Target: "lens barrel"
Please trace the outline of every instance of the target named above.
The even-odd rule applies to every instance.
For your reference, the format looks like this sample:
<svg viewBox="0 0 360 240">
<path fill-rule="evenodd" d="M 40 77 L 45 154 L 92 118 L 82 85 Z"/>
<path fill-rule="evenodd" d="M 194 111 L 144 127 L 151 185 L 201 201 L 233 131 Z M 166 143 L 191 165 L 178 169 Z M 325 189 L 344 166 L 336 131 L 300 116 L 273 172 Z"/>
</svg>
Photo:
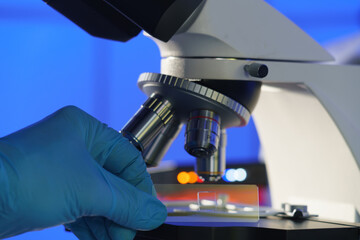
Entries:
<svg viewBox="0 0 360 240">
<path fill-rule="evenodd" d="M 144 160 L 146 163 L 147 167 L 157 167 L 160 162 L 170 147 L 173 142 L 177 137 L 183 125 L 178 121 L 174 118 L 172 121 L 167 124 L 149 146 L 144 150 L 143 155 Z"/>
<path fill-rule="evenodd" d="M 195 110 L 190 113 L 190 116 L 187 124 L 185 136 L 186 140 L 185 145 L 185 150 L 190 154 L 196 157 L 204 158 L 212 156 L 217 150 L 219 141 L 220 127 L 220 117 L 215 113 L 209 110 Z"/>
<path fill-rule="evenodd" d="M 147 99 L 147 100 L 130 120 L 121 131 L 124 137 L 128 138 L 131 143 L 139 150 L 142 151 L 149 146 L 154 139 L 155 139 L 162 129 L 173 117 L 173 112 L 171 103 L 166 99 L 159 95 L 156 94 Z"/>
<path fill-rule="evenodd" d="M 197 158 L 196 161 L 195 170 L 200 178 L 205 181 L 209 181 L 211 182 L 218 181 L 223 175 L 225 170 L 226 164 L 226 149 L 227 139 L 226 130 L 222 128 L 219 144 L 218 151 L 215 152 L 212 156 L 205 158 Z"/>
</svg>

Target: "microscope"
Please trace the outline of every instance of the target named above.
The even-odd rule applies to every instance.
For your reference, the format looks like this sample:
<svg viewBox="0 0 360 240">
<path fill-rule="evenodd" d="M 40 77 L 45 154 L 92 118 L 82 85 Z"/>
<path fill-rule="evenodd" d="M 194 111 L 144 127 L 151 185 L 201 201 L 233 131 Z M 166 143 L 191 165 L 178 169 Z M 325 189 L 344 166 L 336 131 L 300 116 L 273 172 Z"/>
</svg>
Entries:
<svg viewBox="0 0 360 240">
<path fill-rule="evenodd" d="M 219 180 L 224 172 L 226 164 L 226 132 L 228 128 L 245 126 L 252 114 L 259 134 L 264 158 L 267 168 L 273 207 L 279 207 L 283 202 L 306 203 L 311 211 L 327 218 L 353 222 L 360 222 L 360 129 L 358 125 L 360 121 L 360 66 L 332 65 L 333 57 L 310 37 L 283 15 L 262 0 L 58 0 L 43 0 L 93 36 L 124 42 L 134 37 L 142 30 L 158 45 L 161 55 L 161 73 L 144 73 L 139 77 L 138 86 L 149 97 L 120 132 L 143 154 L 146 164 L 150 167 L 157 166 L 182 127 L 186 127 L 184 149 L 195 158 L 195 171 L 206 181 L 213 182 Z"/>
</svg>

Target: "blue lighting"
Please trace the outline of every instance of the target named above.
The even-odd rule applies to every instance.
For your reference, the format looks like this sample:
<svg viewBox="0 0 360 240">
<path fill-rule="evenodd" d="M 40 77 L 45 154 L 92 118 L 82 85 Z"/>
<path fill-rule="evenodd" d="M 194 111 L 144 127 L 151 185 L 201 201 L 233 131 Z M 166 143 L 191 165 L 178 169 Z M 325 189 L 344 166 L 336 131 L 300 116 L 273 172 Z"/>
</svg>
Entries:
<svg viewBox="0 0 360 240">
<path fill-rule="evenodd" d="M 155 43 L 141 34 L 136 38 L 126 43 L 121 43 L 92 37 L 42 1 L 17 0 L 15 1 L 0 1 L 0 119 L 0 137 L 12 133 L 37 121 L 66 105 L 76 105 L 115 129 L 120 130 L 147 98 L 137 87 L 136 83 L 138 76 L 143 72 L 160 72 L 160 53 Z M 296 0 L 265 0 L 270 4 L 283 13 L 321 44 L 359 31 L 359 20 L 360 0 L 337 1 L 333 0 L 310 1 Z M 246 127 L 228 130 L 227 163 L 234 164 L 258 162 L 260 144 L 254 123 L 252 119 Z M 13 237 L 8 240 L 56 239 L 67 240 L 77 240 L 73 234 L 65 232 L 62 225 L 41 231 L 36 231 Z M 195 161 L 183 150 L 184 138 L 178 137 L 164 159 L 175 159 L 178 165 L 192 165 Z M 226 169 L 223 179 L 228 182 L 241 182 L 246 180 L 248 175 L 245 169 Z M 179 136 L 185 135 L 183 129 Z"/>
<path fill-rule="evenodd" d="M 243 168 L 240 168 L 236 169 L 227 169 L 225 172 L 224 177 L 223 175 L 223 180 L 227 182 L 242 182 L 246 180 L 247 176 L 247 171 Z"/>
<path fill-rule="evenodd" d="M 247 176 L 247 174 L 246 170 L 242 168 L 239 168 L 235 170 L 235 177 L 236 181 L 242 182 L 242 181 L 246 180 Z"/>
<path fill-rule="evenodd" d="M 236 180 L 235 175 L 235 169 L 227 169 L 225 172 L 223 179 L 228 182 L 234 182 Z"/>
</svg>

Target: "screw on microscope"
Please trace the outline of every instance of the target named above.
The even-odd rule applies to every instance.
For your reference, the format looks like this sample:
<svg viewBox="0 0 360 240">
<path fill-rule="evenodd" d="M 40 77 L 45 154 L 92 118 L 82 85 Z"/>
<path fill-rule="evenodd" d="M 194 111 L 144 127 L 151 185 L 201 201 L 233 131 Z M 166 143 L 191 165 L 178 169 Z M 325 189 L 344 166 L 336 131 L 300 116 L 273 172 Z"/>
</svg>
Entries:
<svg viewBox="0 0 360 240">
<path fill-rule="evenodd" d="M 268 74 L 268 67 L 264 64 L 254 63 L 250 63 L 252 64 L 245 65 L 244 69 L 250 76 L 258 78 L 263 78 L 267 76 Z"/>
</svg>

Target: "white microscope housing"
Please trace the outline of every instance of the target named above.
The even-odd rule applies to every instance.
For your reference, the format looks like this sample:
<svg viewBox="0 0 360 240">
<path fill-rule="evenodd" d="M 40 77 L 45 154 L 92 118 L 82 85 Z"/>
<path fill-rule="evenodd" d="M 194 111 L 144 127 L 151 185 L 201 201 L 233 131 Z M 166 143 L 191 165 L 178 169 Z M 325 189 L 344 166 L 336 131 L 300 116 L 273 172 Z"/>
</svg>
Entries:
<svg viewBox="0 0 360 240">
<path fill-rule="evenodd" d="M 262 89 L 259 100 L 253 114 L 254 119 L 261 143 L 262 157 L 266 164 L 270 187 L 271 200 L 274 207 L 280 208 L 281 203 L 286 202 L 305 204 L 309 206 L 309 211 L 320 215 L 321 217 L 354 222 L 359 222 L 360 202 L 360 129 L 358 125 L 360 121 L 360 66 L 332 65 L 333 57 L 309 36 L 279 12 L 262 0 L 206 0 L 167 43 L 153 38 L 161 51 L 161 74 L 190 79 L 216 79 L 220 81 L 234 80 L 243 81 L 262 81 Z M 263 78 L 251 76 L 245 66 L 253 63 L 266 65 L 269 73 Z"/>
<path fill-rule="evenodd" d="M 126 41 L 134 37 L 142 30 L 150 34 L 159 47 L 161 54 L 161 74 L 143 74 L 137 84 L 150 97 L 124 128 L 122 132 L 142 153 L 147 164 L 155 166 L 160 160 L 181 128 L 182 124 L 187 124 L 185 149 L 192 155 L 197 157 L 197 170 L 209 181 L 217 181 L 225 168 L 226 128 L 246 125 L 252 112 L 262 146 L 262 158 L 266 164 L 269 181 L 272 206 L 278 209 L 283 202 L 308 205 L 309 212 L 317 214 L 321 217 L 354 222 L 359 222 L 360 202 L 360 109 L 360 66 L 332 65 L 333 57 L 299 28 L 276 10 L 262 0 L 169 0 L 165 1 L 151 0 L 44 0 L 52 7 L 94 36 L 120 41 Z"/>
</svg>

